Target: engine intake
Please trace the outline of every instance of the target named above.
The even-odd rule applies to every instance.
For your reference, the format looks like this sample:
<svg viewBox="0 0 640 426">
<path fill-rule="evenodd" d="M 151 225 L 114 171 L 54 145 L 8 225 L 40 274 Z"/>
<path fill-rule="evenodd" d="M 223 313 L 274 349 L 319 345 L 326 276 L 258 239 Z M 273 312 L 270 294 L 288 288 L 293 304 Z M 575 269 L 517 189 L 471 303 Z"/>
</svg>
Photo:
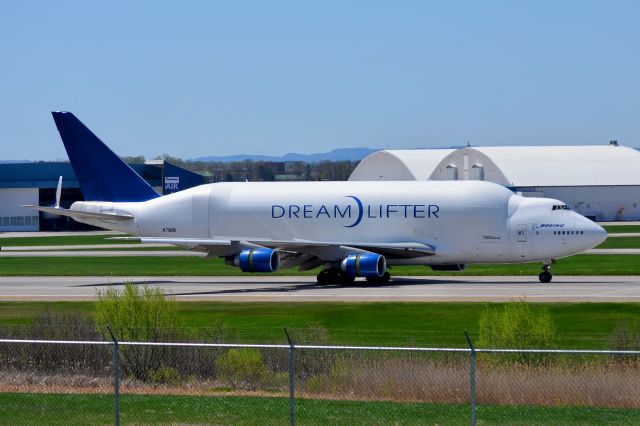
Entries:
<svg viewBox="0 0 640 426">
<path fill-rule="evenodd" d="M 280 261 L 278 252 L 276 250 L 265 248 L 243 249 L 238 255 L 233 258 L 233 264 L 239 267 L 244 272 L 274 272 L 278 270 Z"/>
<path fill-rule="evenodd" d="M 347 256 L 341 263 L 341 270 L 350 277 L 364 277 L 371 278 L 382 277 L 386 271 L 386 260 L 384 256 L 372 253 L 366 253 L 362 254 L 352 254 Z"/>
<path fill-rule="evenodd" d="M 447 265 L 431 265 L 432 270 L 437 271 L 455 271 L 457 272 L 462 271 L 466 268 L 466 264 L 449 264 Z"/>
</svg>

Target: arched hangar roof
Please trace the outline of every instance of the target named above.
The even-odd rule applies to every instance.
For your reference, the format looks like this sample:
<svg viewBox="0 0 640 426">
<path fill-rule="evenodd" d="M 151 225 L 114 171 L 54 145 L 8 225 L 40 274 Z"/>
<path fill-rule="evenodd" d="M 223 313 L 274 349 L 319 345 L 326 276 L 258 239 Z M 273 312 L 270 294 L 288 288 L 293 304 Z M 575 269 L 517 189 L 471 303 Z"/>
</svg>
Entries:
<svg viewBox="0 0 640 426">
<path fill-rule="evenodd" d="M 349 179 L 351 181 L 382 180 L 392 181 L 393 180 L 428 180 L 436 166 L 448 155 L 455 151 L 454 149 L 412 149 L 410 150 L 382 150 L 371 154 L 362 160 L 352 173 Z"/>
<path fill-rule="evenodd" d="M 492 147 L 469 147 L 458 149 L 385 150 L 374 153 L 363 159 L 348 180 L 431 180 L 470 179 L 478 178 L 474 170 L 482 170 L 481 179 L 512 187 L 563 186 L 613 186 L 640 185 L 640 152 L 628 147 L 612 145 L 600 146 L 514 146 Z M 451 174 L 452 169 L 458 170 L 456 174 Z"/>
<path fill-rule="evenodd" d="M 516 187 L 535 186 L 565 186 L 640 185 L 640 152 L 632 148 L 613 145 L 601 146 L 535 146 L 481 147 L 465 148 L 457 151 L 456 155 L 464 156 L 467 152 L 476 151 L 482 154 L 492 162 L 507 180 L 503 184 Z"/>
</svg>

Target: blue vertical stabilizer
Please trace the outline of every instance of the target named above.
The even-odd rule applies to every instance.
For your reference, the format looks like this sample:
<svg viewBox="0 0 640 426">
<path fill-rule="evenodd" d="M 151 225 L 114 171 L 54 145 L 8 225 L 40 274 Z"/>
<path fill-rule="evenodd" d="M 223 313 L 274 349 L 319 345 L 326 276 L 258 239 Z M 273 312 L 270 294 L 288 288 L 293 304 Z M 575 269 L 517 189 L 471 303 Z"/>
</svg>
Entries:
<svg viewBox="0 0 640 426">
<path fill-rule="evenodd" d="M 124 162 L 70 112 L 52 112 L 55 123 L 60 134 L 69 158 L 71 165 L 78 180 L 85 200 L 95 201 L 136 202 L 150 200 L 159 196 L 146 181 Z"/>
</svg>

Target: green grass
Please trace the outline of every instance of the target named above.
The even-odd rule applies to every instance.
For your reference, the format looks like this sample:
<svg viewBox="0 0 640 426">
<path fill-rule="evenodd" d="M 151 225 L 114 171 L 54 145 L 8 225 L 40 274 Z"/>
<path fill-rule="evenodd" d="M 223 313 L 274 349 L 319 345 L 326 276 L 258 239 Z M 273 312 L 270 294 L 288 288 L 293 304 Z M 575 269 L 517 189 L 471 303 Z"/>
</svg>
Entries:
<svg viewBox="0 0 640 426">
<path fill-rule="evenodd" d="M 139 244 L 135 245 L 128 244 L 126 245 L 122 245 L 122 247 L 94 248 L 87 249 L 83 248 L 67 248 L 71 246 L 60 246 L 60 249 L 55 251 L 81 252 L 92 251 L 108 252 L 113 251 L 185 251 L 186 249 L 177 246 L 161 247 L 157 247 L 142 245 Z M 33 252 L 47 252 L 51 250 L 37 250 L 37 249 Z"/>
<path fill-rule="evenodd" d="M 235 276 L 248 275 L 236 268 L 225 265 L 221 258 L 209 259 L 190 257 L 1 257 L 0 262 L 0 275 L 7 276 L 170 276 Z M 577 255 L 572 257 L 560 260 L 553 267 L 553 272 L 559 275 L 640 275 L 640 255 Z M 469 265 L 464 272 L 436 272 L 425 266 L 409 266 L 395 267 L 390 270 L 392 276 L 420 275 L 425 276 L 484 275 L 528 275 L 535 281 L 541 268 L 541 263 L 536 262 L 525 264 L 497 264 Z M 268 275 L 276 276 L 289 275 L 315 275 L 317 270 L 302 273 L 289 269 Z"/>
<path fill-rule="evenodd" d="M 9 246 L 44 246 L 67 245 L 85 245 L 108 244 L 133 244 L 137 243 L 136 241 L 118 240 L 111 240 L 108 238 L 119 237 L 122 235 L 81 235 L 77 236 L 57 236 L 33 237 L 0 238 L 0 247 Z"/>
<path fill-rule="evenodd" d="M 120 403 L 122 424 L 199 424 L 222 425 L 277 425 L 288 424 L 288 399 L 261 397 L 230 397 L 122 395 Z M 465 404 L 434 404 L 358 401 L 338 401 L 298 399 L 296 403 L 296 419 L 298 425 L 387 425 L 391 424 L 414 425 L 465 425 L 469 423 L 469 407 Z M 108 395 L 42 394 L 26 394 L 6 393 L 0 395 L 0 418 L 3 424 L 20 425 L 44 424 L 53 425 L 104 425 L 113 424 L 113 397 Z M 599 408 L 479 405 L 477 409 L 478 424 L 507 425 L 541 425 L 552 424 L 575 425 L 640 424 L 640 410 Z"/>
<path fill-rule="evenodd" d="M 177 302 L 179 323 L 187 329 L 204 331 L 223 324 L 226 331 L 225 341 L 263 343 L 267 342 L 286 343 L 283 327 L 289 327 L 295 337 L 303 329 L 317 324 L 326 330 L 328 344 L 406 346 L 467 347 L 463 331 L 468 330 L 473 337 L 477 339 L 479 318 L 487 303 L 337 303 L 273 303 L 245 302 L 241 303 L 221 302 Z M 609 349 L 608 339 L 614 329 L 623 322 L 639 328 L 640 324 L 640 303 L 535 303 L 530 306 L 534 313 L 547 308 L 556 327 L 557 347 L 580 349 Z M 0 306 L 0 324 L 28 324 L 39 314 L 49 311 L 58 312 L 74 312 L 89 316 L 93 314 L 94 302 L 2 302 Z"/>
<path fill-rule="evenodd" d="M 640 248 L 640 237 L 613 237 L 606 240 L 600 245 L 596 247 L 597 249 L 616 248 Z"/>
<path fill-rule="evenodd" d="M 604 226 L 605 230 L 609 233 L 640 233 L 640 225 L 606 225 L 608 226 Z"/>
</svg>

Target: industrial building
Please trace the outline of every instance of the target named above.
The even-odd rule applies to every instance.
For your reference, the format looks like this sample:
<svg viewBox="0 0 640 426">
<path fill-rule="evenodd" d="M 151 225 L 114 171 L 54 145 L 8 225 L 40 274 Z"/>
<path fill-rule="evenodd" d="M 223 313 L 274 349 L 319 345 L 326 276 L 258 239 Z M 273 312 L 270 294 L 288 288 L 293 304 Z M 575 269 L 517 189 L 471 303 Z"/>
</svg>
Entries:
<svg viewBox="0 0 640 426">
<path fill-rule="evenodd" d="M 69 162 L 32 162 L 30 163 L 16 163 L 0 164 L 0 232 L 17 231 L 77 230 L 91 228 L 67 218 L 40 213 L 20 206 L 28 204 L 50 206 L 55 205 L 55 194 L 59 177 L 63 178 L 61 206 L 67 208 L 74 202 L 83 200 L 79 182 Z M 130 166 L 160 194 L 168 194 L 206 183 L 207 178 L 203 176 L 162 160 L 153 160 L 142 164 L 130 164 Z"/>
<path fill-rule="evenodd" d="M 579 213 L 598 221 L 640 220 L 640 151 L 611 142 L 608 146 L 542 146 L 468 147 L 457 149 L 384 150 L 372 154 L 362 160 L 348 180 L 483 180 L 498 183 L 524 196 L 553 198 L 561 200 Z"/>
</svg>

